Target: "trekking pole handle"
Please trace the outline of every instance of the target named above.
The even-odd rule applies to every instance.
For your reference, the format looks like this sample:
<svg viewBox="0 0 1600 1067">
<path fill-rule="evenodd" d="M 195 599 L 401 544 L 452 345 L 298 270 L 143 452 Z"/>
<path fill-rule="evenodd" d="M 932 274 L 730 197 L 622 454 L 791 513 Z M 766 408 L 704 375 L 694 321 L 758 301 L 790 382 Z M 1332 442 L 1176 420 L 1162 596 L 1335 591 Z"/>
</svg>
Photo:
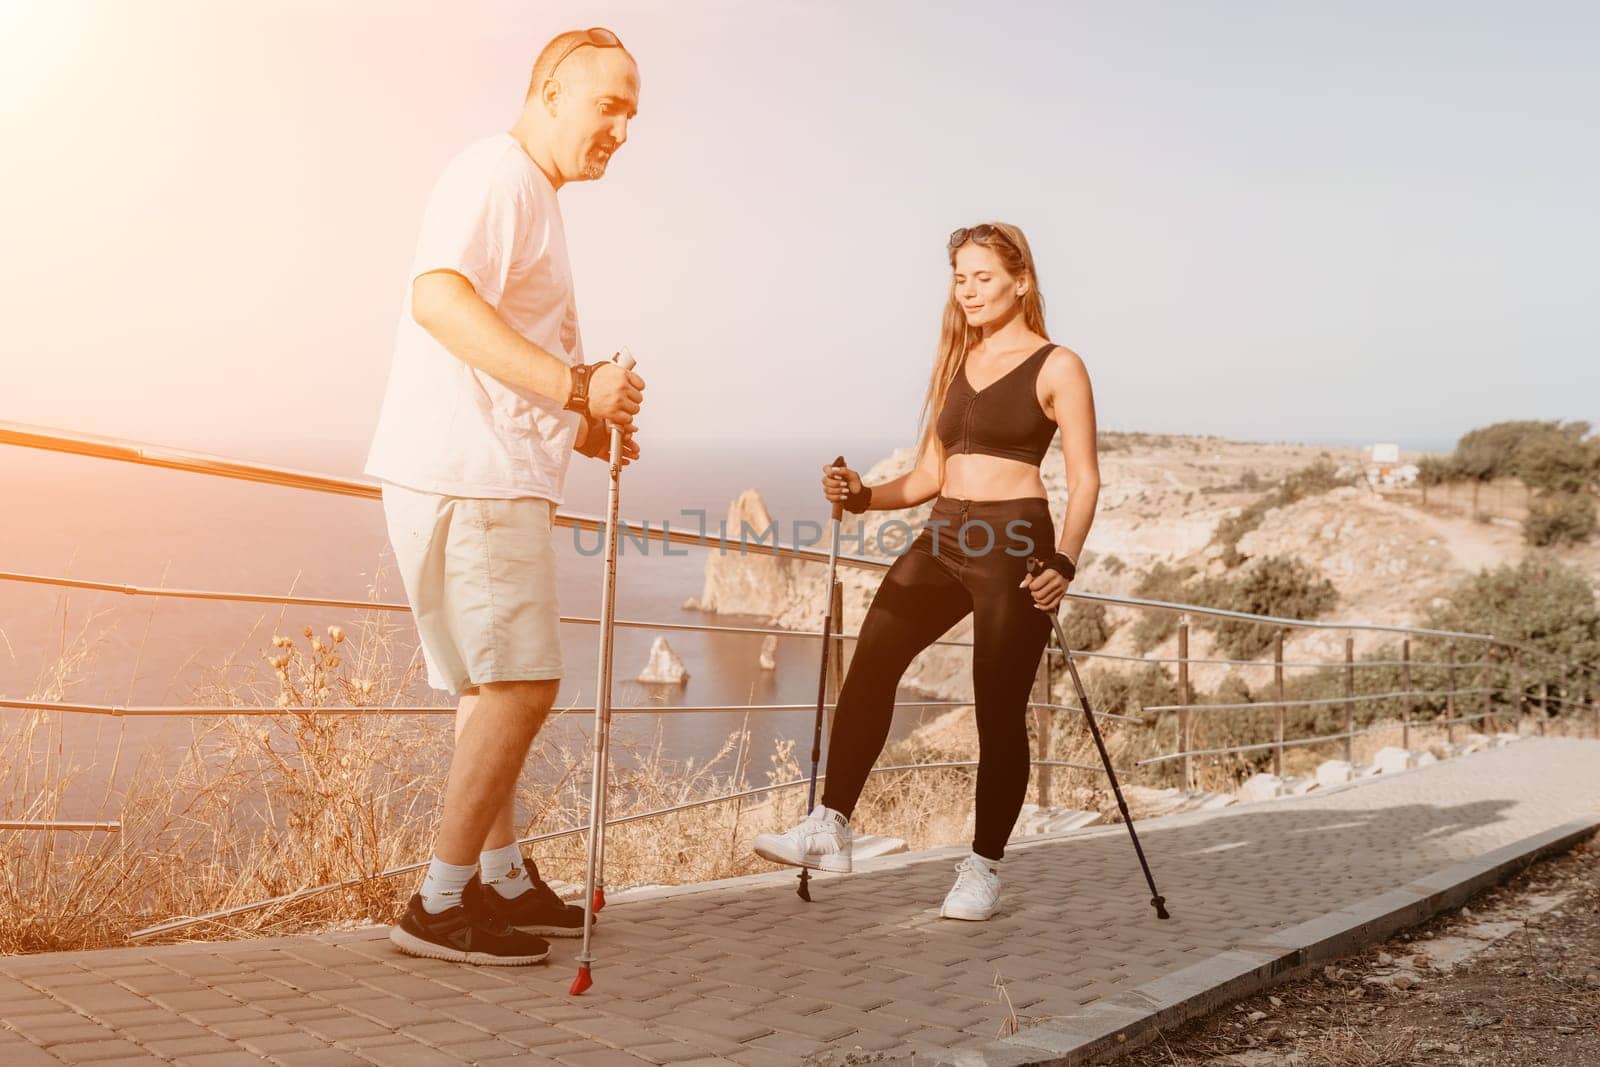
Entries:
<svg viewBox="0 0 1600 1067">
<path fill-rule="evenodd" d="M 614 424 L 608 421 L 610 451 L 609 456 L 611 463 L 616 464 L 620 462 L 622 438 L 620 429 Z M 611 359 L 625 371 L 630 371 L 636 366 L 636 361 L 628 348 L 624 345 Z"/>
<path fill-rule="evenodd" d="M 843 512 L 843 501 L 836 501 L 832 503 L 831 516 L 831 521 L 836 522 L 841 521 Z M 833 467 L 843 467 L 847 466 L 843 456 L 840 454 L 830 466 Z"/>
<path fill-rule="evenodd" d="M 611 357 L 611 361 L 626 371 L 634 370 L 634 366 L 638 363 L 625 344 Z M 619 430 L 610 422 L 606 422 L 606 426 L 611 427 L 611 435 L 619 434 Z"/>
</svg>

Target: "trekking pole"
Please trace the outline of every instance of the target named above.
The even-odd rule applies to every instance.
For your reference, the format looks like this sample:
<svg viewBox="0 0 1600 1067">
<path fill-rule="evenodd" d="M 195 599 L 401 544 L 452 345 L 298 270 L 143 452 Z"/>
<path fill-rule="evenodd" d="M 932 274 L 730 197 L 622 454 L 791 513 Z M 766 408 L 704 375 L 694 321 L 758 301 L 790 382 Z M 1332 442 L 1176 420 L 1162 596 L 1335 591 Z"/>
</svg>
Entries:
<svg viewBox="0 0 1600 1067">
<path fill-rule="evenodd" d="M 819 675 L 808 792 L 807 813 L 815 809 L 818 772 L 820 758 L 832 621 L 832 613 L 843 502 L 833 502 L 831 514 L 831 532 L 820 660 Z M 808 868 L 801 867 L 797 895 L 806 902 L 811 902 Z M 831 467 L 845 467 L 845 461 L 841 454 Z"/>
<path fill-rule="evenodd" d="M 615 610 L 615 577 L 618 536 L 622 431 L 609 423 L 609 482 L 606 518 L 601 617 L 593 737 L 594 753 L 591 789 L 590 820 L 586 865 L 582 949 L 578 957 L 579 971 L 570 989 L 570 995 L 580 995 L 592 985 L 591 965 L 594 959 L 591 950 L 594 916 L 604 905 L 602 863 L 606 813 L 611 696 L 613 629 Z M 613 359 L 626 371 L 635 366 L 635 359 L 624 347 Z"/>
<path fill-rule="evenodd" d="M 1049 615 L 1065 659 L 1084 714 L 1106 771 L 1120 811 L 1127 828 L 1152 896 L 1150 902 L 1159 919 L 1169 919 L 1164 897 L 1158 891 L 1121 790 L 1109 755 L 1091 709 L 1090 703 L 1078 672 L 1060 620 L 1052 610 Z M 1031 557 L 1027 564 L 1027 573 L 1031 576 L 1043 570 L 1043 561 Z"/>
</svg>

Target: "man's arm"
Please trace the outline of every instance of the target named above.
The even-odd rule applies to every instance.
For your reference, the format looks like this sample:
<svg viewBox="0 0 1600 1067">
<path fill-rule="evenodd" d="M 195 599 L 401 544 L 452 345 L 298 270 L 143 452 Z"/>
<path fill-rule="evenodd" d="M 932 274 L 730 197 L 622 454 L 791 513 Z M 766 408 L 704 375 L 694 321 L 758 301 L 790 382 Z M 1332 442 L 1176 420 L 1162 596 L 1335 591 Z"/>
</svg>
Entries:
<svg viewBox="0 0 1600 1067">
<path fill-rule="evenodd" d="M 457 358 L 509 385 L 537 393 L 564 405 L 571 394 L 572 370 L 564 361 L 517 333 L 480 296 L 464 275 L 451 270 L 434 270 L 420 275 L 413 281 L 412 310 L 413 319 Z M 590 379 L 590 414 L 609 420 L 628 433 L 635 429 L 632 416 L 639 412 L 644 380 L 614 364 L 603 364 Z"/>
<path fill-rule="evenodd" d="M 412 317 L 457 358 L 511 386 L 538 393 L 564 405 L 570 394 L 571 372 L 566 362 L 518 334 L 481 298 L 466 277 L 451 270 L 435 270 L 420 275 L 413 281 Z"/>
</svg>

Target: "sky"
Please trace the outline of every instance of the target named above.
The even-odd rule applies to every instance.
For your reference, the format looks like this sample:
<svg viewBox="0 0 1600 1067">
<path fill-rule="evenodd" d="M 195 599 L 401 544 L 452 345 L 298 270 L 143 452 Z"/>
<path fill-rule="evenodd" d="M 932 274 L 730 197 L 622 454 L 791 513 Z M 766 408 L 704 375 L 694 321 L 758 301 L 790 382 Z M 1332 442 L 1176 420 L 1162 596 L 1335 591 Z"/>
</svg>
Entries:
<svg viewBox="0 0 1600 1067">
<path fill-rule="evenodd" d="M 1600 7 L 1455 3 L 595 3 L 194 0 L 0 0 L 0 170 L 1 419 L 264 458 L 325 448 L 331 469 L 354 473 L 376 421 L 421 206 L 451 155 L 516 120 L 533 57 L 554 32 L 601 23 L 621 34 L 642 67 L 640 112 L 605 178 L 561 191 L 586 349 L 593 357 L 629 345 L 648 384 L 640 440 L 720 446 L 913 441 L 949 278 L 943 240 L 954 227 L 996 217 L 1021 225 L 1035 250 L 1050 336 L 1085 358 L 1102 428 L 1444 449 L 1469 428 L 1506 418 L 1600 419 L 1600 323 L 1594 313 L 1600 182 Z"/>
</svg>

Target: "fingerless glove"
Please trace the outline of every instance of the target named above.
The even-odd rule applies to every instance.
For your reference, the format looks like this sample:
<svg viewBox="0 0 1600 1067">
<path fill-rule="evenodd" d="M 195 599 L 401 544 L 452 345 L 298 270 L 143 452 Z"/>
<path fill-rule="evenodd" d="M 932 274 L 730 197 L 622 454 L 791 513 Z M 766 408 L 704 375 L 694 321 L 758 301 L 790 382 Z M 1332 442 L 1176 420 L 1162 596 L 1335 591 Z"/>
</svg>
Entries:
<svg viewBox="0 0 1600 1067">
<path fill-rule="evenodd" d="M 585 415 L 584 420 L 585 427 L 583 444 L 575 450 L 580 454 L 595 459 L 609 460 L 609 428 L 603 419 Z"/>
<path fill-rule="evenodd" d="M 1075 577 L 1076 565 L 1072 559 L 1063 552 L 1058 551 L 1043 561 L 1043 569 L 1055 570 L 1065 580 L 1069 582 Z"/>
<path fill-rule="evenodd" d="M 849 494 L 842 503 L 842 507 L 853 514 L 859 514 L 868 510 L 872 495 L 871 488 L 863 484 L 855 491 Z"/>
</svg>

